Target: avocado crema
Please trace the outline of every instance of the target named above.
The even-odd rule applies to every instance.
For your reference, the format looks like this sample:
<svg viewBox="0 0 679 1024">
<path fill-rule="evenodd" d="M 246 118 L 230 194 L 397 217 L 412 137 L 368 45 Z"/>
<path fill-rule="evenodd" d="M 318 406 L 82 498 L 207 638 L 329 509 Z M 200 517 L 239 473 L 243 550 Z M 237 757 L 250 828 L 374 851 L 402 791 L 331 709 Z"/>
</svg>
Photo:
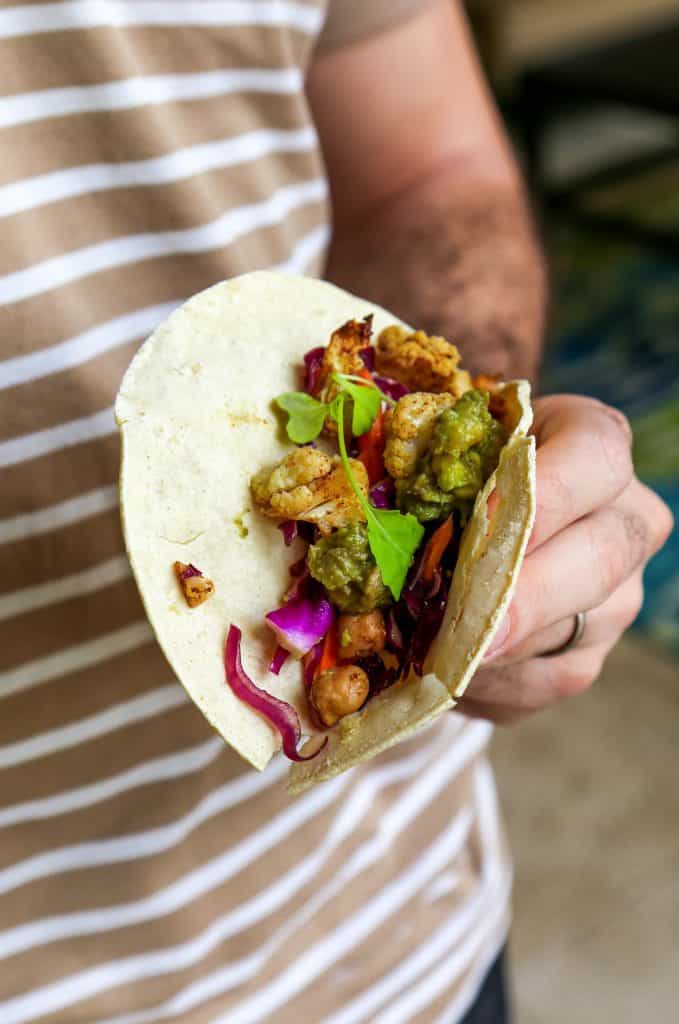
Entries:
<svg viewBox="0 0 679 1024">
<path fill-rule="evenodd" d="M 424 523 L 442 519 L 457 509 L 465 518 L 470 513 L 475 497 L 498 464 L 500 452 L 507 439 L 506 431 L 489 411 L 489 393 L 484 390 L 469 390 L 451 407 L 438 415 L 427 451 L 419 458 L 414 474 L 396 482 L 396 502 L 401 511 L 411 513 Z"/>
<path fill-rule="evenodd" d="M 342 612 L 359 613 L 368 612 L 391 603 L 391 597 L 381 578 L 380 572 L 370 550 L 366 524 L 355 522 L 340 529 L 309 547 L 307 561 L 311 575 L 325 587 L 330 601 Z"/>
</svg>

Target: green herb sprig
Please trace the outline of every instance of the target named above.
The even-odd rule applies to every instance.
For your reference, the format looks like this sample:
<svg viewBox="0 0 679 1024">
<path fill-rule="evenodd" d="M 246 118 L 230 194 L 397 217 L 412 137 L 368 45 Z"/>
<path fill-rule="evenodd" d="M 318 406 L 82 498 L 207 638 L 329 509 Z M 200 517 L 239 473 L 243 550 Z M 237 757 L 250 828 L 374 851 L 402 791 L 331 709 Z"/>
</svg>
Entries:
<svg viewBox="0 0 679 1024">
<path fill-rule="evenodd" d="M 414 516 L 393 510 L 378 509 L 369 503 L 354 477 L 347 452 L 344 430 L 346 401 L 352 402 L 352 433 L 359 437 L 370 429 L 379 411 L 382 400 L 394 405 L 393 400 L 378 388 L 350 375 L 336 374 L 332 377 L 340 390 L 330 403 L 324 403 L 303 392 L 289 392 L 275 398 L 275 403 L 288 414 L 287 433 L 291 440 L 301 445 L 314 440 L 318 437 L 328 416 L 336 423 L 338 430 L 338 442 L 341 461 L 348 480 L 366 516 L 369 545 L 383 580 L 395 600 L 399 599 L 412 558 L 423 537 L 424 528 Z"/>
</svg>

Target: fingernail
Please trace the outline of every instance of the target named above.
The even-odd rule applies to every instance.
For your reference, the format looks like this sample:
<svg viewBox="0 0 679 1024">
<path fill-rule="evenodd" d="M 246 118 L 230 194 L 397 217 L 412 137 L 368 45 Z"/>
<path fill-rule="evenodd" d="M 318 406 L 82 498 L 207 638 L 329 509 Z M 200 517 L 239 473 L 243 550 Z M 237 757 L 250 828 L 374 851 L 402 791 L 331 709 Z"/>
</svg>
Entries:
<svg viewBox="0 0 679 1024">
<path fill-rule="evenodd" d="M 510 627 L 510 622 L 508 614 L 505 614 L 499 624 L 488 648 L 484 656 L 484 661 L 501 653 L 509 637 Z"/>
</svg>

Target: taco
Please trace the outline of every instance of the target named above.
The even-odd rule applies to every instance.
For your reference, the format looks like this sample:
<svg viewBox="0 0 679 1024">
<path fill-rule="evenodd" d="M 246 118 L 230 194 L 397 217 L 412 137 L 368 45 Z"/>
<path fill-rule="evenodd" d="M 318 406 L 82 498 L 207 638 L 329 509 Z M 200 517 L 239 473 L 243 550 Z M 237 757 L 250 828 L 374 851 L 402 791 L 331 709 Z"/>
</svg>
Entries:
<svg viewBox="0 0 679 1024">
<path fill-rule="evenodd" d="M 453 707 L 467 686 L 509 602 L 533 522 L 535 507 L 535 456 L 528 382 L 473 378 L 460 367 L 455 345 L 404 325 L 384 310 L 322 281 L 258 271 L 217 285 L 185 302 L 140 349 L 126 372 L 115 406 L 122 439 L 121 512 L 128 555 L 150 621 L 169 662 L 191 698 L 228 743 L 259 771 L 281 747 L 292 760 L 289 787 L 295 793 L 376 755 Z"/>
</svg>

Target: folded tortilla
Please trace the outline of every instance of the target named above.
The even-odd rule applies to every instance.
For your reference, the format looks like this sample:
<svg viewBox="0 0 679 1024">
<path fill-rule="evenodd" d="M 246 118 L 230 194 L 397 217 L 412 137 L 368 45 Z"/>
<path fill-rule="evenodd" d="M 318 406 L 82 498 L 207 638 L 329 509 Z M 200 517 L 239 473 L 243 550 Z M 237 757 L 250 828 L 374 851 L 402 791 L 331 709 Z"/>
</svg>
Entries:
<svg viewBox="0 0 679 1024">
<path fill-rule="evenodd" d="M 372 314 L 375 333 L 399 320 L 386 311 L 325 282 L 271 272 L 256 272 L 223 282 L 193 297 L 169 317 L 138 351 L 124 377 L 115 408 L 122 439 L 121 512 L 128 555 L 150 621 L 165 655 L 193 701 L 227 742 L 259 771 L 281 747 L 273 726 L 233 694 L 225 679 L 223 656 L 226 634 L 232 622 L 243 630 L 242 656 L 245 670 L 259 686 L 296 707 L 310 748 L 318 731 L 309 719 L 300 664 L 290 657 L 277 677 L 267 671 L 275 641 L 265 622 L 266 613 L 279 606 L 289 583 L 289 565 L 303 553 L 301 542 L 286 550 L 276 524 L 253 509 L 248 482 L 257 470 L 280 459 L 291 447 L 271 406 L 275 395 L 299 389 L 303 353 L 325 343 L 340 324 Z M 464 691 L 509 602 L 533 522 L 535 507 L 535 456 L 533 439 L 526 434 L 531 422 L 528 383 L 514 381 L 502 386 L 510 435 L 497 469 L 478 496 L 463 537 L 444 621 L 425 662 L 425 676 L 401 682 L 371 699 L 362 711 L 346 717 L 328 732 L 329 741 L 319 757 L 292 765 L 289 784 L 292 793 L 327 779 L 397 743 L 452 706 Z M 188 608 L 172 571 L 175 560 L 195 565 L 215 583 L 215 594 L 198 608 Z"/>
</svg>

